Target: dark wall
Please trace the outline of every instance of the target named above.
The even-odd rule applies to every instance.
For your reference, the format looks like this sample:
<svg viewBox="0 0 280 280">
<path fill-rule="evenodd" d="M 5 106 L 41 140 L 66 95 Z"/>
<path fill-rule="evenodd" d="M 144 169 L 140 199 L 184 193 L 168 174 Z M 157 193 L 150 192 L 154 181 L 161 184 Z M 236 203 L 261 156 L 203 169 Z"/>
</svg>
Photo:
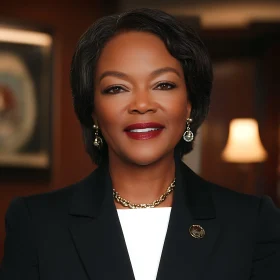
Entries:
<svg viewBox="0 0 280 280">
<path fill-rule="evenodd" d="M 5 213 L 10 202 L 14 197 L 49 191 L 55 189 L 63 187 L 78 180 L 93 170 L 94 168 L 84 151 L 79 124 L 75 118 L 72 106 L 72 102 L 69 83 L 69 75 L 70 63 L 75 46 L 78 39 L 85 30 L 94 20 L 100 16 L 102 12 L 98 1 L 86 0 L 74 1 L 74 0 L 63 3 L 58 1 L 40 1 L 32 3 L 26 0 L 16 0 L 1 2 L 0 17 L 12 20 L 27 22 L 33 25 L 43 25 L 51 28 L 54 32 L 54 84 L 52 110 L 52 116 L 53 120 L 52 127 L 52 133 L 53 159 L 51 175 L 48 180 L 37 179 L 35 174 L 23 179 L 10 177 L 0 178 L 0 260 L 2 259 L 3 253 L 3 246 L 5 234 L 4 223 Z"/>
<path fill-rule="evenodd" d="M 265 194 L 271 196 L 275 203 L 279 205 L 279 198 L 277 194 L 278 175 L 277 170 L 279 154 L 279 144 L 278 135 L 280 127 L 279 119 L 280 89 L 280 82 L 278 72 L 280 60 L 278 55 L 280 43 L 280 23 L 268 23 L 260 22 L 243 29 L 217 30 L 204 30 L 203 36 L 210 51 L 213 60 L 214 74 L 214 79 L 210 112 L 203 130 L 202 165 L 202 177 L 229 188 L 246 193 L 257 194 Z M 258 121 L 261 140 L 268 154 L 268 158 L 265 162 L 248 165 L 224 162 L 221 158 L 221 154 L 226 144 L 229 130 L 229 123 L 232 118 L 254 118 Z"/>
</svg>

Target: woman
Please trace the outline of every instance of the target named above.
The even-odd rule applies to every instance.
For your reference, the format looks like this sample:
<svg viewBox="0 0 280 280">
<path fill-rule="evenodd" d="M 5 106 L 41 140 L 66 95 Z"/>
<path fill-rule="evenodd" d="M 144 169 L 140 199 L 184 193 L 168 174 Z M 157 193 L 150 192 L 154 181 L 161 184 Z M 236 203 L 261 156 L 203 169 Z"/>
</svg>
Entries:
<svg viewBox="0 0 280 280">
<path fill-rule="evenodd" d="M 160 11 L 147 9 L 138 9 L 123 14 L 106 17 L 93 24 L 81 38 L 72 61 L 71 80 L 75 111 L 82 126 L 87 151 L 91 158 L 99 167 L 85 179 L 71 186 L 52 193 L 17 199 L 11 205 L 7 213 L 7 235 L 5 243 L 5 254 L 1 270 L 1 280 L 24 279 L 52 279 L 134 279 L 138 280 L 203 279 L 230 280 L 267 279 L 279 277 L 280 249 L 280 214 L 269 198 L 239 194 L 205 181 L 194 173 L 180 161 L 181 157 L 192 150 L 193 139 L 199 127 L 207 115 L 212 81 L 212 68 L 204 45 L 193 31 L 177 22 L 174 18 Z"/>
</svg>

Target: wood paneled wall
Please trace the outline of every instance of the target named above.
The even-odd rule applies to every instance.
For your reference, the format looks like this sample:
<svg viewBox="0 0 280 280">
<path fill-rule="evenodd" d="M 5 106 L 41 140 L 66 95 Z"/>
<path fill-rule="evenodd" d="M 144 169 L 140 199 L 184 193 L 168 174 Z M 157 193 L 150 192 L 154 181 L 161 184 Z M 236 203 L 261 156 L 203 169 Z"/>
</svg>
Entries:
<svg viewBox="0 0 280 280">
<path fill-rule="evenodd" d="M 246 193 L 257 194 L 265 194 L 271 196 L 276 204 L 280 204 L 277 194 L 277 187 L 278 179 L 277 170 L 279 154 L 278 137 L 280 113 L 279 109 L 280 99 L 280 83 L 278 71 L 280 60 L 278 55 L 280 44 L 280 23 L 256 23 L 247 28 L 227 30 L 212 30 L 204 31 L 203 35 L 213 60 L 214 74 L 214 79 L 210 112 L 202 130 L 203 135 L 202 146 L 202 170 L 201 174 L 204 178 L 234 190 Z M 241 164 L 227 163 L 221 159 L 221 154 L 226 144 L 229 130 L 229 121 L 234 118 L 255 118 L 259 124 L 260 136 L 263 144 L 268 153 L 268 158 L 264 163 L 251 164 L 249 168 Z"/>
<path fill-rule="evenodd" d="M 10 202 L 14 197 L 28 195 L 48 191 L 62 187 L 72 183 L 78 180 L 93 170 L 94 168 L 84 151 L 80 128 L 74 114 L 69 82 L 69 74 L 71 58 L 77 41 L 80 36 L 91 23 L 102 14 L 99 1 L 87 0 L 61 2 L 57 1 L 39 1 L 13 0 L 13 1 L 1 1 L 0 17 L 12 20 L 27 22 L 34 25 L 38 24 L 52 28 L 54 32 L 54 42 L 55 46 L 54 55 L 54 85 L 52 111 L 53 109 L 53 165 L 51 177 L 50 181 L 38 181 L 31 177 L 24 181 L 16 180 L 16 178 L 4 179 L 0 179 L 0 260 L 2 259 L 3 253 L 3 244 L 5 235 L 4 224 L 4 219 L 5 213 Z"/>
<path fill-rule="evenodd" d="M 255 69 L 256 61 L 253 59 L 232 59 L 219 61 L 214 63 L 214 79 L 211 104 L 209 115 L 203 129 L 202 173 L 203 177 L 211 181 L 238 191 L 244 191 L 244 185 L 246 182 L 246 175 L 234 163 L 225 163 L 221 158 L 221 154 L 226 144 L 229 130 L 229 126 L 230 120 L 237 117 L 242 118 L 254 117 L 253 101 L 254 99 L 254 87 Z"/>
</svg>

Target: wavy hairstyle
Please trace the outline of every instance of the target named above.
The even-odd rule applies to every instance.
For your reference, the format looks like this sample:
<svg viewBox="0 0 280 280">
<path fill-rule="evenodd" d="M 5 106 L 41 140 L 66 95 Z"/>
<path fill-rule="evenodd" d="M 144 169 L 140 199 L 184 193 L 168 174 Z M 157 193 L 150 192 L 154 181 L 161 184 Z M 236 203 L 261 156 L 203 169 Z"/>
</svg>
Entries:
<svg viewBox="0 0 280 280">
<path fill-rule="evenodd" d="M 96 66 L 102 50 L 108 41 L 121 32 L 130 31 L 149 32 L 159 37 L 164 43 L 169 53 L 181 63 L 183 69 L 189 100 L 192 106 L 191 115 L 192 120 L 191 129 L 195 136 L 199 127 L 206 117 L 209 109 L 210 97 L 212 85 L 213 75 L 211 62 L 206 47 L 193 29 L 181 23 L 172 16 L 159 10 L 142 8 L 114 15 L 104 17 L 92 24 L 79 40 L 72 60 L 70 77 L 72 93 L 75 112 L 82 128 L 83 136 L 86 150 L 93 162 L 98 165 L 104 160 L 108 158 L 108 147 L 105 141 L 102 149 L 98 150 L 92 143 L 94 137 L 92 113 L 94 106 L 94 78 Z M 193 143 L 188 143 L 181 139 L 175 148 L 175 154 L 180 157 L 189 152 L 193 149 Z"/>
</svg>

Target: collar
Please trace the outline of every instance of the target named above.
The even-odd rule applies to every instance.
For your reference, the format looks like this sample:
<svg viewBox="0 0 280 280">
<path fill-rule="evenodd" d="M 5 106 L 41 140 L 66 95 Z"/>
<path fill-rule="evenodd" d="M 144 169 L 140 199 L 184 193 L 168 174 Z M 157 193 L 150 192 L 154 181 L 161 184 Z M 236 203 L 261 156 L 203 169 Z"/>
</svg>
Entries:
<svg viewBox="0 0 280 280">
<path fill-rule="evenodd" d="M 101 165 L 87 177 L 73 186 L 73 193 L 70 204 L 69 210 L 69 214 L 73 216 L 79 216 L 93 218 L 97 217 L 102 211 L 107 206 L 113 203 L 112 188 L 112 184 L 107 163 L 102 165 Z M 212 197 L 212 191 L 211 184 L 203 179 L 195 173 L 180 160 L 175 160 L 176 172 L 176 184 L 174 196 L 174 201 L 176 198 L 179 202 L 183 198 L 182 202 L 186 204 L 194 220 L 195 219 L 214 219 L 216 216 L 215 208 Z"/>
</svg>

